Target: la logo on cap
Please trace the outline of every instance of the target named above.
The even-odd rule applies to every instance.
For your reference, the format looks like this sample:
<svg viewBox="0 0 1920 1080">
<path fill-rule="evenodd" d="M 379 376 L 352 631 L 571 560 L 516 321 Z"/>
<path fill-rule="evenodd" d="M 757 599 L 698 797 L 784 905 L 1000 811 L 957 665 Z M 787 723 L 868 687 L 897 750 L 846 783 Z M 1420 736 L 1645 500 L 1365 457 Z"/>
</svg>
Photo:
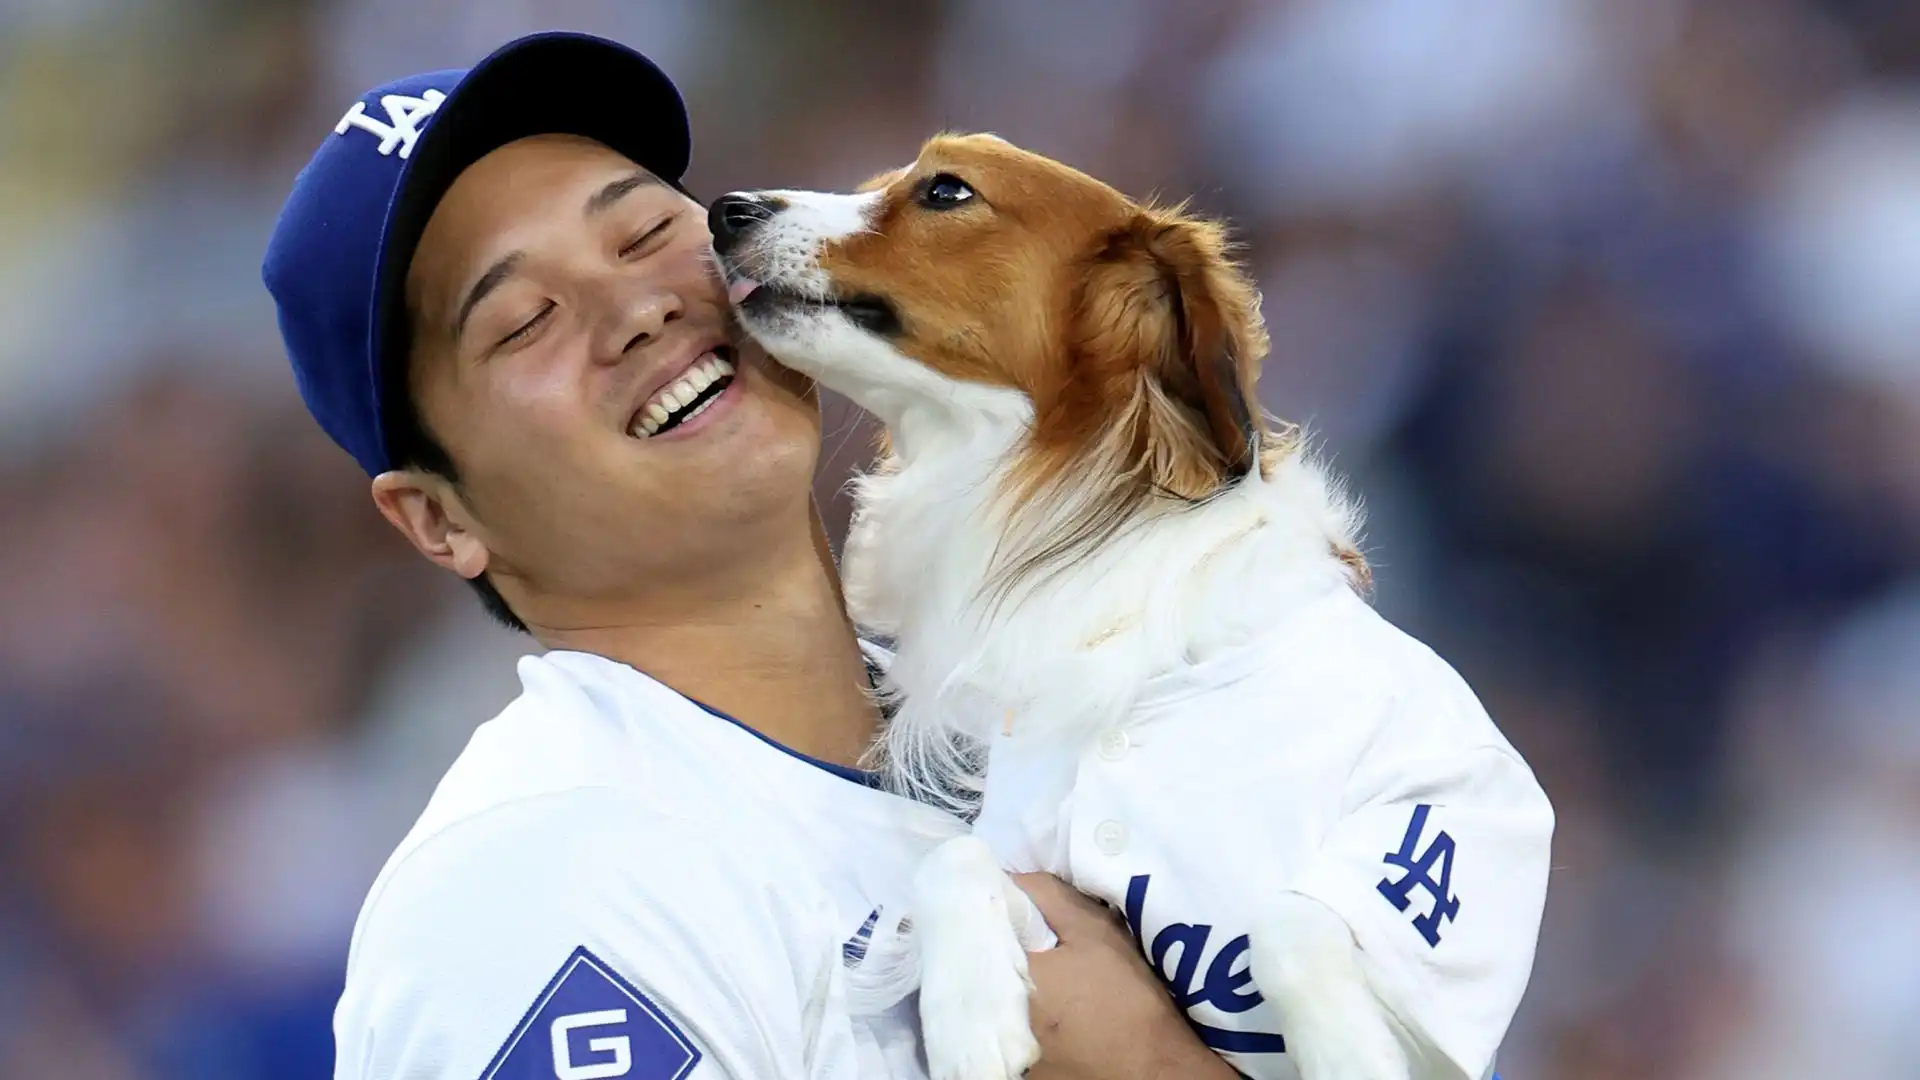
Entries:
<svg viewBox="0 0 1920 1080">
<path fill-rule="evenodd" d="M 353 127 L 379 137 L 378 152 L 384 156 L 391 156 L 397 148 L 402 160 L 408 158 L 421 132 L 421 125 L 436 112 L 445 99 L 445 94 L 435 89 L 427 89 L 421 97 L 395 94 L 383 95 L 379 101 L 387 115 L 388 121 L 384 123 L 367 114 L 366 102 L 355 102 L 334 129 L 336 135 L 346 135 Z"/>
</svg>

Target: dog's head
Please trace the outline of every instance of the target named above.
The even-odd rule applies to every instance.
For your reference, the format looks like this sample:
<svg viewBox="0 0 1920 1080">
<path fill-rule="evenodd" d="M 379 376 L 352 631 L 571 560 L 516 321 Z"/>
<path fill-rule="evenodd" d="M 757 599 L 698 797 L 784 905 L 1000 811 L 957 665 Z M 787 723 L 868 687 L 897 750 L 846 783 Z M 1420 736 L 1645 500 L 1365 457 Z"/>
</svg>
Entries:
<svg viewBox="0 0 1920 1080">
<path fill-rule="evenodd" d="M 1263 431 L 1254 385 L 1267 344 L 1252 283 L 1231 258 L 1222 228 L 1182 211 L 1139 204 L 1098 180 L 987 134 L 930 139 L 914 163 L 874 178 L 853 194 L 776 191 L 729 193 L 710 207 L 715 249 L 744 326 L 783 362 L 842 392 L 896 429 L 915 412 L 968 424 L 966 413 L 1011 416 L 1026 427 L 1009 477 L 1028 496 L 1073 474 L 1083 477 L 1094 460 L 1137 500 L 1156 494 L 1202 499 L 1258 465 Z"/>
</svg>

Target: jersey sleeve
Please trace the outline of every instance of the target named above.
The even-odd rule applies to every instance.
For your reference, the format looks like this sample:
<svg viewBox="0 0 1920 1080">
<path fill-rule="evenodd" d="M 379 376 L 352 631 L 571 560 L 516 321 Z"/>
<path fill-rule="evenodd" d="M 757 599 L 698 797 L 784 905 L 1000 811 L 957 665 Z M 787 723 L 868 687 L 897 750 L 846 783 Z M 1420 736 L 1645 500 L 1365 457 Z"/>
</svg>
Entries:
<svg viewBox="0 0 1920 1080">
<path fill-rule="evenodd" d="M 775 902 L 778 874 L 735 871 L 690 822 L 654 822 L 622 792 L 590 789 L 540 796 L 488 810 L 426 840 L 383 874 L 356 930 L 344 993 L 335 1015 L 336 1080 L 834 1080 L 855 1073 L 851 1028 L 831 1008 L 830 936 L 812 948 L 801 897 Z"/>
<path fill-rule="evenodd" d="M 1335 820 L 1319 852 L 1291 887 L 1340 913 L 1360 946 L 1361 962 L 1376 992 L 1414 1035 L 1423 1053 L 1435 1051 L 1467 1080 L 1486 1078 L 1530 977 L 1545 900 L 1554 812 L 1530 769 L 1507 745 L 1463 745 L 1453 753 L 1418 733 L 1458 724 L 1426 724 L 1428 710 L 1470 709 L 1492 730 L 1476 702 L 1444 694 L 1436 701 L 1397 701 L 1375 747 L 1348 781 L 1344 812 Z M 1391 743 L 1403 732 L 1411 750 L 1396 753 Z"/>
</svg>

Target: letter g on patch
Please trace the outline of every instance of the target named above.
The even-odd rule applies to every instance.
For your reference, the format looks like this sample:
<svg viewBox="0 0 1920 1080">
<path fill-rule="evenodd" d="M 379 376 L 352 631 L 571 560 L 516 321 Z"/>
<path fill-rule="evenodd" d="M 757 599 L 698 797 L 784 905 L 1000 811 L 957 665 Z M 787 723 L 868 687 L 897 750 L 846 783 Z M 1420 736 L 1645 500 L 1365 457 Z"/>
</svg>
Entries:
<svg viewBox="0 0 1920 1080">
<path fill-rule="evenodd" d="M 667 1014 L 600 958 L 583 948 L 576 949 L 536 998 L 479 1080 L 684 1080 L 701 1058 L 701 1053 Z"/>
</svg>

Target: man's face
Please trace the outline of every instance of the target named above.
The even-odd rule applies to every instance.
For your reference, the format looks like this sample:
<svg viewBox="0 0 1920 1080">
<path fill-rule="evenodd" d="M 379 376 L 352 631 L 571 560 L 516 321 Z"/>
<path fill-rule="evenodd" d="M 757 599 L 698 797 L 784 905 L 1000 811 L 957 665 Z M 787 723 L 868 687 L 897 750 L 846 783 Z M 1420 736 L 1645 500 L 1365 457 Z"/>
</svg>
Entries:
<svg viewBox="0 0 1920 1080">
<path fill-rule="evenodd" d="M 707 216 L 701 207 L 602 144 L 571 136 L 537 136 L 497 149 L 464 172 L 437 207 L 416 250 L 407 283 L 413 342 L 411 373 L 417 412 L 457 466 L 458 488 L 410 473 L 422 495 L 399 514 L 403 529 L 436 561 L 470 577 L 485 569 L 516 608 L 560 602 L 560 606 L 703 588 L 770 543 L 808 535 L 810 483 L 819 444 L 819 412 L 810 383 L 776 366 L 731 327 L 723 285 L 712 268 Z"/>
</svg>

